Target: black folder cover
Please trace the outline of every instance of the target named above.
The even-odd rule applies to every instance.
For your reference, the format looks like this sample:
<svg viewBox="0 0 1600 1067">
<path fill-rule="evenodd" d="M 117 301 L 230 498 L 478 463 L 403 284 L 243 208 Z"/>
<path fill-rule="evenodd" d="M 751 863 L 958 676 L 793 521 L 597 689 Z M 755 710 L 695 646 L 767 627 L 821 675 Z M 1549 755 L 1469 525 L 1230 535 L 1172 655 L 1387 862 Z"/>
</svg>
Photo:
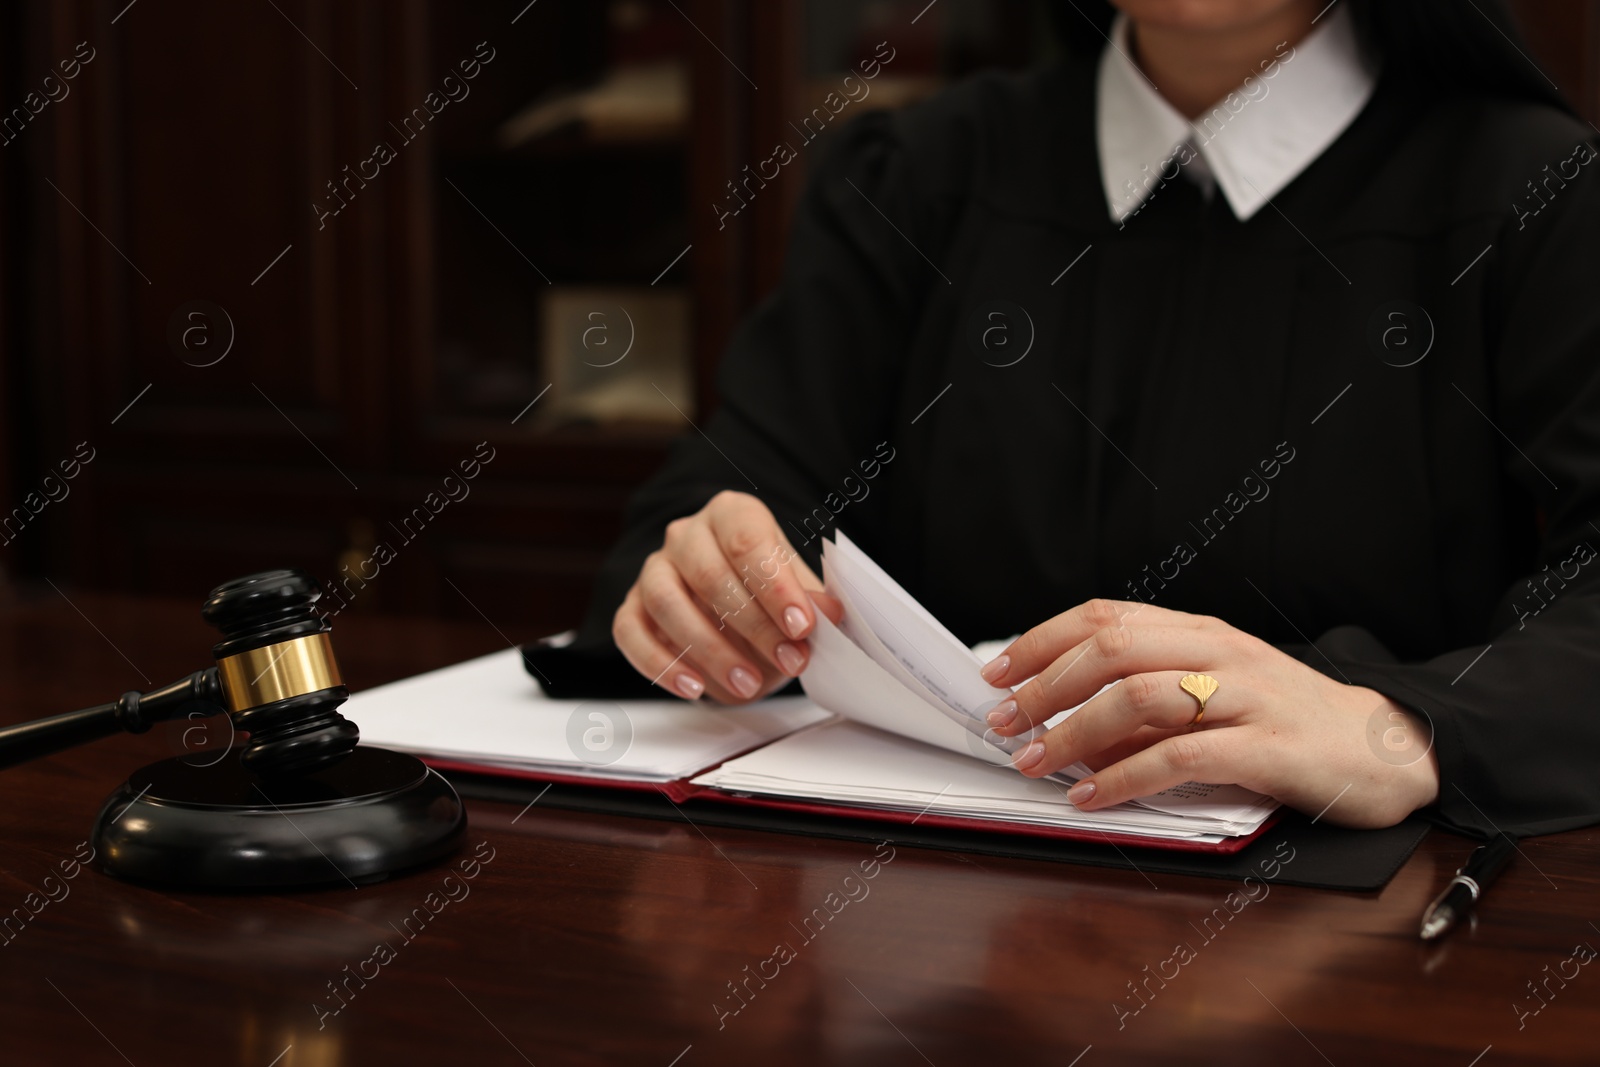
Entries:
<svg viewBox="0 0 1600 1067">
<path fill-rule="evenodd" d="M 614 646 L 552 645 L 545 642 L 533 642 L 521 646 L 524 668 L 536 679 L 547 696 L 559 700 L 678 700 L 677 696 L 662 689 L 636 671 Z M 774 695 L 799 695 L 803 692 L 797 681 L 792 681 Z"/>
<path fill-rule="evenodd" d="M 889 840 L 897 846 L 924 847 L 998 856 L 1137 870 L 1149 874 L 1191 875 L 1240 881 L 1251 874 L 1261 879 L 1263 866 L 1279 863 L 1273 883 L 1342 890 L 1373 891 L 1383 888 L 1424 837 L 1431 825 L 1416 814 L 1396 826 L 1378 830 L 1348 830 L 1288 810 L 1254 842 L 1234 854 L 1190 853 L 912 825 L 757 808 L 695 799 L 680 805 L 655 792 L 556 784 L 453 771 L 442 771 L 464 796 L 523 804 L 538 796 L 540 805 L 715 826 L 867 841 Z"/>
</svg>

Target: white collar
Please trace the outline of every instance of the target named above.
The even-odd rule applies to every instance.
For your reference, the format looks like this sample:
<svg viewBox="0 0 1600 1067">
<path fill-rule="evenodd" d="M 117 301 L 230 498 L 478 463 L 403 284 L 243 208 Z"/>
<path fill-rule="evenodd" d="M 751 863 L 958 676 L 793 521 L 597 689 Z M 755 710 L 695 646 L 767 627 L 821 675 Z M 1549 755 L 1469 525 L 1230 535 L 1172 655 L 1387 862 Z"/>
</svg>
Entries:
<svg viewBox="0 0 1600 1067">
<path fill-rule="evenodd" d="M 1191 124 L 1162 97 L 1130 58 L 1128 17 L 1118 14 L 1098 68 L 1096 129 L 1102 181 L 1112 221 L 1121 221 L 1139 209 L 1160 184 L 1187 170 L 1206 187 L 1214 179 L 1240 221 L 1250 219 L 1262 206 L 1303 172 L 1351 123 L 1369 100 L 1377 81 L 1377 60 L 1362 49 L 1347 5 L 1338 5 L 1325 21 L 1299 43 L 1263 60 L 1254 76 Z"/>
</svg>

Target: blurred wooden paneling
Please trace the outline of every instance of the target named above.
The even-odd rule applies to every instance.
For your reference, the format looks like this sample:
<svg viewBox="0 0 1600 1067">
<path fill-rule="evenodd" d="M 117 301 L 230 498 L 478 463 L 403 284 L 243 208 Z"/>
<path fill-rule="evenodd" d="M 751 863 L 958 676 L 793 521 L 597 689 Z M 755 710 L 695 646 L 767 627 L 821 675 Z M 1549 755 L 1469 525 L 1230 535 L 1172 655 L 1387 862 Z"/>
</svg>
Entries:
<svg viewBox="0 0 1600 1067">
<path fill-rule="evenodd" d="M 1561 90 L 1591 124 L 1600 119 L 1600 38 L 1600 3 L 1595 0 L 1513 0 L 1514 12 L 1532 51 L 1532 58 L 1547 78 Z"/>
<path fill-rule="evenodd" d="M 97 458 L 0 556 L 0 569 L 143 593 L 191 589 L 269 565 L 301 565 L 331 583 L 485 441 L 496 451 L 466 500 L 452 504 L 373 581 L 351 610 L 418 611 L 559 629 L 574 625 L 629 492 L 651 473 L 687 426 L 542 429 L 510 418 L 542 385 L 528 338 L 550 284 L 647 284 L 656 273 L 691 299 L 693 373 L 701 423 L 715 403 L 714 372 L 739 319 L 779 278 L 790 218 L 819 147 L 810 147 L 744 212 L 724 224 L 712 206 L 810 110 L 865 46 L 889 36 L 900 51 L 893 74 L 955 78 L 980 65 L 1022 65 L 1042 50 L 1035 0 L 978 3 L 686 0 L 669 7 L 691 80 L 690 128 L 680 144 L 622 149 L 565 141 L 517 155 L 496 144 L 498 123 L 541 93 L 594 78 L 610 63 L 606 8 L 585 0 L 449 5 L 432 0 L 277 0 L 276 4 L 30 0 L 0 8 L 0 105 L 19 101 L 82 44 L 95 52 L 70 88 L 0 149 L 0 394 L 0 506 L 11 507 L 83 441 Z M 1592 117 L 1600 112 L 1600 0 L 1516 0 L 1539 66 Z M 457 336 L 517 366 L 533 386 L 489 411 L 463 407 L 446 387 Z M 464 98 L 413 141 L 394 128 L 480 40 L 498 54 Z M 377 178 L 345 187 L 348 207 L 321 219 L 317 209 L 383 139 L 401 146 Z"/>
</svg>

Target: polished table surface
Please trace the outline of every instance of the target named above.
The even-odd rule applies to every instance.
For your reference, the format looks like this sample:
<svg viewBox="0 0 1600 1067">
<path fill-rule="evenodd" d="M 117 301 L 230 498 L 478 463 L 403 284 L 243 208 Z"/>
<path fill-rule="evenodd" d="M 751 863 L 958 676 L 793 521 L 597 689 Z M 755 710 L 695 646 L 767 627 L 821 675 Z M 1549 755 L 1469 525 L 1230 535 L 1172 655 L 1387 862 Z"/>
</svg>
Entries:
<svg viewBox="0 0 1600 1067">
<path fill-rule="evenodd" d="M 103 798 L 141 763 L 227 741 L 223 719 L 209 733 L 190 722 L 111 739 L 0 772 L 0 918 L 21 912 L 0 939 L 0 1064 L 236 1064 L 254 1067 L 354 1064 L 887 1064 L 1322 1064 L 1495 1065 L 1600 1062 L 1600 969 L 1586 966 L 1600 940 L 1600 832 L 1586 830 L 1529 841 L 1482 907 L 1477 924 L 1427 948 L 1414 936 L 1419 914 L 1468 850 L 1462 840 L 1435 832 L 1380 894 L 1269 886 L 1205 940 L 1194 925 L 1242 887 L 1224 881 L 1004 859 L 469 800 L 469 838 L 457 861 L 374 885 L 258 895 L 154 891 L 84 869 L 66 880 Z M 0 608 L 0 723 L 42 717 L 169 681 L 209 663 L 211 636 L 190 604 L 46 590 Z M 353 612 L 335 621 L 335 644 L 347 682 L 357 690 L 536 636 L 493 625 L 360 617 Z M 400 928 L 428 900 L 426 926 Z M 801 921 L 826 903 L 827 925 Z"/>
</svg>

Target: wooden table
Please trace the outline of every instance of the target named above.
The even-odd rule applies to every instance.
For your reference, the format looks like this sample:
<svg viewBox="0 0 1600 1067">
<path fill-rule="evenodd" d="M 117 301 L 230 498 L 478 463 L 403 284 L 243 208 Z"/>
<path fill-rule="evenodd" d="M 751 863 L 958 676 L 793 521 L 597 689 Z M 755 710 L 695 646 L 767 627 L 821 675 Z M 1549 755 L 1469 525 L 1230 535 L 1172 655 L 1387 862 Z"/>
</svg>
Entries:
<svg viewBox="0 0 1600 1067">
<path fill-rule="evenodd" d="M 1600 946 L 1600 832 L 1583 831 L 1530 841 L 1485 904 L 1478 924 L 1429 949 L 1414 937 L 1419 912 L 1465 854 L 1462 841 L 1436 832 L 1381 894 L 1349 894 L 1276 886 L 1205 943 L 1190 926 L 1237 888 L 1225 882 L 890 847 L 871 881 L 858 880 L 871 845 L 472 801 L 466 856 L 488 857 L 470 881 L 444 866 L 372 886 L 262 895 L 168 893 L 117 882 L 89 868 L 62 880 L 103 798 L 137 765 L 184 750 L 186 723 L 96 744 L 4 772 L 0 826 L 0 917 L 24 910 L 0 940 L 0 1064 L 237 1064 L 252 1067 L 354 1064 L 860 1064 L 1321 1064 L 1496 1065 L 1600 1062 L 1600 969 L 1573 961 L 1575 946 Z M 111 699 L 126 688 L 161 684 L 208 663 L 211 638 L 192 605 L 49 591 L 0 611 L 0 722 L 32 718 Z M 535 636 L 432 621 L 350 616 L 336 620 L 335 643 L 349 684 L 359 689 Z M 854 898 L 808 941 L 797 925 L 834 892 Z M 399 930 L 432 891 L 455 895 L 410 941 Z M 1192 960 L 1170 963 L 1177 942 L 1201 943 Z M 1128 982 L 1156 992 L 1137 1015 Z M 377 944 L 392 945 L 392 959 L 372 963 Z"/>
</svg>

